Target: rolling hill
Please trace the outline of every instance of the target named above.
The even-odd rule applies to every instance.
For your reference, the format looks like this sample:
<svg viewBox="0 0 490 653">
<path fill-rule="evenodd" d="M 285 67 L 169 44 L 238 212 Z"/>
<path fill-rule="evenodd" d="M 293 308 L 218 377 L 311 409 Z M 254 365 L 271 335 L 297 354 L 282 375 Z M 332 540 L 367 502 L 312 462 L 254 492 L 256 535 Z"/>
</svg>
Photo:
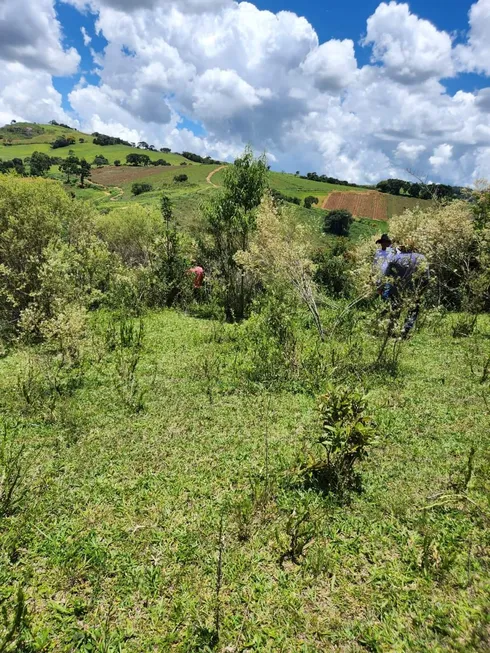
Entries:
<svg viewBox="0 0 490 653">
<path fill-rule="evenodd" d="M 222 185 L 226 166 L 201 164 L 190 161 L 180 154 L 143 150 L 152 162 L 163 158 L 170 166 L 133 167 L 124 165 L 128 154 L 143 153 L 141 149 L 122 144 L 102 146 L 94 143 L 94 136 L 62 125 L 26 123 L 17 123 L 0 128 L 0 160 L 26 159 L 36 151 L 63 159 L 71 154 L 92 164 L 96 156 L 103 156 L 109 161 L 109 165 L 93 168 L 91 181 L 87 182 L 86 188 L 79 188 L 75 180 L 65 186 L 76 196 L 93 201 L 99 206 L 109 210 L 134 201 L 146 205 L 156 203 L 162 190 L 171 196 L 177 215 L 185 222 L 196 224 L 202 199 Z M 361 187 L 351 187 L 304 179 L 296 175 L 270 171 L 270 187 L 284 196 L 302 201 L 310 195 L 318 199 L 317 207 L 307 211 L 306 215 L 314 222 L 321 221 L 324 214 L 321 209 L 344 208 L 350 209 L 354 216 L 364 221 L 368 231 L 377 231 L 384 226 L 372 224 L 374 219 L 383 222 L 409 208 L 425 202 L 406 197 L 392 197 Z M 143 181 L 152 185 L 152 191 L 134 197 L 131 192 L 132 183 Z M 51 144 L 62 136 L 74 138 L 75 142 L 69 146 L 53 149 Z M 60 173 L 57 165 L 52 165 L 49 175 L 66 183 L 66 177 Z M 173 181 L 177 173 L 186 173 L 188 181 L 181 183 Z M 300 215 L 304 212 L 292 203 L 293 209 Z M 115 166 L 115 161 L 120 161 L 123 165 Z"/>
</svg>

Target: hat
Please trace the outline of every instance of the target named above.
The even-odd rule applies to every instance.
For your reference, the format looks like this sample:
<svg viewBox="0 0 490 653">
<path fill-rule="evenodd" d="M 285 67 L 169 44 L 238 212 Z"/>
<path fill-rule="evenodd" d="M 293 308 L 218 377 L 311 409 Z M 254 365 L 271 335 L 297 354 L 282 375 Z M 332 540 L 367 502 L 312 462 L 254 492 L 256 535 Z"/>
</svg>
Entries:
<svg viewBox="0 0 490 653">
<path fill-rule="evenodd" d="M 392 242 L 391 239 L 388 234 L 382 234 L 379 240 L 376 241 L 376 244 L 381 244 L 385 242 Z"/>
</svg>

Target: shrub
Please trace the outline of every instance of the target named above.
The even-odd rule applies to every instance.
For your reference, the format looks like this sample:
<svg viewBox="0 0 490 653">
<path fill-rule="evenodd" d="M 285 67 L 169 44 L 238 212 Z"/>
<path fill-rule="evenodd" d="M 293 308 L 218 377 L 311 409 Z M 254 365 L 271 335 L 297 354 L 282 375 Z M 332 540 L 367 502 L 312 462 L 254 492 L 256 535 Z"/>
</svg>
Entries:
<svg viewBox="0 0 490 653">
<path fill-rule="evenodd" d="M 204 207 L 205 231 L 201 244 L 201 248 L 204 259 L 209 261 L 219 285 L 222 303 L 228 320 L 241 320 L 247 313 L 254 294 L 255 284 L 251 283 L 250 276 L 243 273 L 234 257 L 239 250 L 247 251 L 250 239 L 256 228 L 256 213 L 267 186 L 267 168 L 265 158 L 254 159 L 252 150 L 247 148 L 243 156 L 237 159 L 233 165 L 226 168 L 223 181 L 223 189 L 216 193 Z"/>
<path fill-rule="evenodd" d="M 99 215 L 96 220 L 97 232 L 111 251 L 117 254 L 128 267 L 148 266 L 150 263 L 152 247 L 157 238 L 163 234 L 163 224 L 158 211 L 134 203 L 123 209 L 116 209 L 105 215 Z"/>
<path fill-rule="evenodd" d="M 313 204 L 317 204 L 319 203 L 319 199 L 317 197 L 311 196 L 309 196 L 304 199 L 304 204 L 305 208 L 310 209 L 312 209 L 311 208 Z"/>
<path fill-rule="evenodd" d="M 325 250 L 318 251 L 313 257 L 313 261 L 316 267 L 314 279 L 317 284 L 324 289 L 327 294 L 335 298 L 348 297 L 352 290 L 351 264 L 347 257 L 347 244 L 343 238 L 338 238 L 331 247 Z"/>
<path fill-rule="evenodd" d="M 391 234 L 396 243 L 405 245 L 410 249 L 423 253 L 427 258 L 436 280 L 435 289 L 436 293 L 435 300 L 441 301 L 450 308 L 462 309 L 471 312 L 484 309 L 489 303 L 488 287 L 489 288 L 487 257 L 490 250 L 490 237 L 487 230 L 479 228 L 474 214 L 475 206 L 467 202 L 457 200 L 445 205 L 436 205 L 423 212 L 419 209 L 408 210 L 401 216 L 394 217 L 390 225 Z"/>
<path fill-rule="evenodd" d="M 234 258 L 266 289 L 290 295 L 296 302 L 305 306 L 310 312 L 321 339 L 324 340 L 324 333 L 316 303 L 317 290 L 313 279 L 314 267 L 309 255 L 309 245 L 304 228 L 285 210 L 281 214 L 270 196 L 266 195 L 257 214 L 256 223 L 257 228 L 247 251 L 239 251 Z"/>
<path fill-rule="evenodd" d="M 97 155 L 94 159 L 93 164 L 97 166 L 97 167 L 101 167 L 105 165 L 109 165 L 109 161 L 108 160 L 105 156 L 101 155 Z"/>
<path fill-rule="evenodd" d="M 0 232 L 4 236 L 0 241 L 0 330 L 7 334 L 15 332 L 22 323 L 31 325 L 32 332 L 39 334 L 39 327 L 43 320 L 52 317 L 64 306 L 72 301 L 79 302 L 88 307 L 96 305 L 108 285 L 113 270 L 117 267 L 106 247 L 95 237 L 94 209 L 87 203 L 70 199 L 59 183 L 42 179 L 2 177 L 0 181 Z"/>
<path fill-rule="evenodd" d="M 347 490 L 359 487 L 359 477 L 355 470 L 356 465 L 367 457 L 369 447 L 373 442 L 376 432 L 374 420 L 367 413 L 367 401 L 365 396 L 358 391 L 345 387 L 338 387 L 330 386 L 325 394 L 320 398 L 319 410 L 322 426 L 322 433 L 317 442 L 323 449 L 325 456 L 311 464 L 305 470 L 306 474 L 310 476 L 324 488 L 342 495 Z"/>
<path fill-rule="evenodd" d="M 53 149 L 57 149 L 70 146 L 74 144 L 75 144 L 76 140 L 74 137 L 67 137 L 63 136 L 58 138 L 53 142 L 52 141 L 51 148 Z"/>
<path fill-rule="evenodd" d="M 347 210 L 339 209 L 331 211 L 325 216 L 324 227 L 324 232 L 333 234 L 339 236 L 349 236 L 350 228 L 354 220 L 352 214 Z"/>
<path fill-rule="evenodd" d="M 185 174 L 174 175 L 174 181 L 179 183 L 188 181 L 188 176 Z"/>
<path fill-rule="evenodd" d="M 26 475 L 26 465 L 24 452 L 25 448 L 23 444 L 17 442 L 10 431 L 5 424 L 0 425 L 0 519 L 8 516 L 14 513 L 20 506 L 27 492 Z"/>
<path fill-rule="evenodd" d="M 151 192 L 153 190 L 153 186 L 151 184 L 147 183 L 134 183 L 131 190 L 132 194 L 136 196 L 147 192 Z"/>
<path fill-rule="evenodd" d="M 114 164 L 116 167 L 120 167 L 121 166 L 121 162 L 120 160 L 116 160 L 115 159 Z"/>
</svg>

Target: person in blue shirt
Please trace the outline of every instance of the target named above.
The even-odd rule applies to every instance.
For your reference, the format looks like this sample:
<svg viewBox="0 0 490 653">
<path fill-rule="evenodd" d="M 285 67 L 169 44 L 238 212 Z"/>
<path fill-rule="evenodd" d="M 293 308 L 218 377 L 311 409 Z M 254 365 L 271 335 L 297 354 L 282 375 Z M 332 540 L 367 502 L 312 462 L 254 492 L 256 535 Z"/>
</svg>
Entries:
<svg viewBox="0 0 490 653">
<path fill-rule="evenodd" d="M 403 307 L 403 298 L 410 294 L 415 300 L 413 306 L 409 311 L 402 332 L 402 338 L 407 338 L 416 323 L 420 310 L 420 304 L 421 296 L 429 284 L 430 272 L 426 257 L 422 254 L 408 251 L 402 246 L 388 257 L 381 270 L 383 281 L 378 285 L 378 290 L 383 300 L 390 302 L 394 319 L 398 317 Z"/>
</svg>

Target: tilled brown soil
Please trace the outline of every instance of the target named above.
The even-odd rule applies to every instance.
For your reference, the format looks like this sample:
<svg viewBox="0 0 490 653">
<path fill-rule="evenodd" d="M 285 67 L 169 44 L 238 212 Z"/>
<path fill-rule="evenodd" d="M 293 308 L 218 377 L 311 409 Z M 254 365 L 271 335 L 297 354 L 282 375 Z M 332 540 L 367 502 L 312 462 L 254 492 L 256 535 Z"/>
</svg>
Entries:
<svg viewBox="0 0 490 653">
<path fill-rule="evenodd" d="M 368 218 L 375 220 L 386 221 L 388 218 L 388 206 L 386 196 L 376 191 L 360 192 L 347 192 L 335 191 L 330 193 L 324 202 L 322 208 L 329 210 L 344 209 L 350 211 L 353 216 Z"/>
</svg>

